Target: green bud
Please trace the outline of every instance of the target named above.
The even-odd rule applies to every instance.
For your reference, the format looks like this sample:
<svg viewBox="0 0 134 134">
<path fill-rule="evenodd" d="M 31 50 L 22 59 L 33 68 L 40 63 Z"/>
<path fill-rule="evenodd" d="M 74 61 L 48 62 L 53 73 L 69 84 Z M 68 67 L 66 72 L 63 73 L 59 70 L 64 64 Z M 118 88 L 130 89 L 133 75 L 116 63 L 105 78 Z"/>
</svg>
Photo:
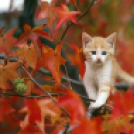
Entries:
<svg viewBox="0 0 134 134">
<path fill-rule="evenodd" d="M 15 87 L 20 83 L 24 83 L 24 79 L 18 78 L 16 79 L 15 79 L 13 83 Z"/>
<path fill-rule="evenodd" d="M 26 92 L 27 88 L 27 87 L 24 83 L 21 83 L 17 84 L 16 88 L 16 92 L 20 95 L 22 95 Z"/>
</svg>

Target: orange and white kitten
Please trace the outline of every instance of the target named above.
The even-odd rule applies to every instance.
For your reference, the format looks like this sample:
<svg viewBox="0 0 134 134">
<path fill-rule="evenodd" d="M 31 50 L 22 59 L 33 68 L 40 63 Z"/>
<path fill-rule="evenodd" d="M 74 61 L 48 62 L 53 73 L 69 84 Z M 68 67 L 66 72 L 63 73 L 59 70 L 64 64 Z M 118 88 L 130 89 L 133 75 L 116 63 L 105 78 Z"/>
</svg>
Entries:
<svg viewBox="0 0 134 134">
<path fill-rule="evenodd" d="M 100 107 L 104 105 L 106 102 L 109 96 L 110 92 L 110 87 L 112 86 L 113 88 L 116 77 L 118 77 L 128 84 L 130 85 L 134 85 L 134 78 L 125 72 L 121 69 L 118 63 L 114 57 L 114 48 L 116 41 L 116 33 L 114 33 L 107 37 L 108 38 L 96 37 L 92 38 L 91 36 L 84 32 L 82 34 L 83 52 L 86 58 L 85 65 L 86 63 L 86 70 L 85 74 L 83 78 L 83 82 L 85 86 L 86 90 L 87 93 L 90 99 L 92 99 L 96 100 L 95 102 L 90 104 L 89 108 L 91 109 L 95 109 Z"/>
</svg>

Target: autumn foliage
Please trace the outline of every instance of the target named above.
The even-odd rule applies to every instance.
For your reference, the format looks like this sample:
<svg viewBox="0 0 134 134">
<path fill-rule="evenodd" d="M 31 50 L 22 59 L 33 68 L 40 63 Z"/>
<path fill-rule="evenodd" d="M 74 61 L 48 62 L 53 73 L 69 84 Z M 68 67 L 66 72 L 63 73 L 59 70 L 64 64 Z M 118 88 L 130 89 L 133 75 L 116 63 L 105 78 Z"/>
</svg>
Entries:
<svg viewBox="0 0 134 134">
<path fill-rule="evenodd" d="M 106 37 L 111 32 L 118 30 L 117 26 L 120 26 L 120 37 L 117 38 L 117 52 L 115 56 L 120 62 L 123 69 L 133 75 L 134 63 L 133 59 L 134 53 L 132 34 L 133 33 L 122 16 L 119 23 L 116 19 L 122 13 L 121 6 L 125 6 L 128 8 L 132 8 L 133 1 L 122 0 L 121 2 L 117 1 L 104 2 L 103 0 L 89 0 L 91 1 L 81 0 L 78 1 L 72 0 L 68 3 L 63 1 L 58 3 L 60 6 L 56 6 L 56 0 L 52 0 L 52 3 L 45 2 L 41 2 L 42 8 L 38 9 L 37 21 L 46 17 L 48 21 L 49 32 L 44 31 L 45 24 L 33 28 L 25 23 L 24 27 L 24 31 L 18 39 L 13 36 L 17 29 L 18 28 L 12 29 L 4 33 L 5 27 L 0 28 L 0 53 L 5 53 L 5 58 L 1 61 L 0 66 L 0 133 L 5 134 L 9 133 L 24 134 L 118 134 L 123 133 L 130 134 L 134 134 L 134 96 L 133 87 L 126 92 L 117 92 L 113 95 L 110 96 L 104 109 L 98 116 L 90 119 L 87 116 L 88 109 L 78 93 L 73 91 L 70 85 L 66 87 L 66 83 L 62 83 L 62 75 L 67 75 L 60 71 L 60 65 L 65 65 L 66 61 L 61 55 L 62 48 L 70 62 L 78 67 L 79 73 L 82 79 L 84 75 L 86 67 L 85 66 L 85 59 L 82 53 L 83 49 L 81 47 L 81 34 L 83 30 L 93 35 L 99 34 L 98 35 Z M 50 48 L 41 42 L 40 37 L 46 38 L 56 44 L 57 44 L 55 49 Z M 104 13 L 106 17 L 110 21 L 101 21 L 102 14 L 104 6 L 108 12 L 112 11 L 111 17 Z M 40 68 L 44 68 L 51 72 L 52 76 L 40 75 L 38 71 Z M 41 85 L 37 82 L 38 78 L 45 81 L 52 81 L 54 84 L 45 84 Z M 129 20 L 132 14 L 131 11 L 126 11 L 124 7 L 124 16 Z M 130 32 L 129 41 L 125 40 L 126 35 L 125 35 L 124 31 Z M 118 9 L 118 12 L 113 11 L 114 8 Z M 15 61 L 11 63 L 11 58 L 15 59 Z M 92 19 L 92 24 L 87 24 Z M 67 55 L 67 51 L 73 52 Z M 120 8 L 117 8 L 119 3 Z M 74 10 L 70 10 L 70 7 Z M 85 15 L 89 12 L 89 15 Z M 28 41 L 32 41 L 29 44 Z"/>
</svg>

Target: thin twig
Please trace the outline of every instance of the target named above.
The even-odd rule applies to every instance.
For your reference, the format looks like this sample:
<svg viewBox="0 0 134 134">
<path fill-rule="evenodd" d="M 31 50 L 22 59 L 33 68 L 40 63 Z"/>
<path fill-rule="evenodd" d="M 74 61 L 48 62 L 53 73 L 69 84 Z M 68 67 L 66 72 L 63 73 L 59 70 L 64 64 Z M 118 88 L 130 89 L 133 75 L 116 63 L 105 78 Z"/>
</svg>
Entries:
<svg viewBox="0 0 134 134">
<path fill-rule="evenodd" d="M 85 11 L 78 19 L 78 21 L 85 16 L 93 5 L 96 0 L 93 0 L 89 6 Z M 66 28 L 61 37 L 60 42 L 62 41 L 65 35 L 68 30 L 74 23 L 71 22 Z"/>
<path fill-rule="evenodd" d="M 32 82 L 36 85 L 46 94 L 55 102 L 57 101 L 52 97 L 50 93 L 48 92 L 43 88 L 42 87 L 41 85 L 37 83 L 31 75 L 23 65 L 21 65 L 21 67 L 27 74 L 30 78 Z"/>
<path fill-rule="evenodd" d="M 93 5 L 96 0 L 93 0 L 92 2 L 87 9 L 78 19 L 78 21 L 85 16 Z"/>
<path fill-rule="evenodd" d="M 31 75 L 23 65 L 21 65 L 21 67 L 27 74 L 30 78 L 32 82 L 36 85 L 43 91 L 44 91 L 44 94 L 45 92 L 48 96 L 49 97 L 53 100 L 51 101 L 54 101 L 56 104 L 56 100 L 52 97 L 50 93 L 48 92 L 43 88 L 42 87 L 39 83 L 37 83 Z M 64 108 L 60 107 L 58 107 L 62 110 L 69 116 L 69 114 Z"/>
<path fill-rule="evenodd" d="M 82 96 L 81 94 L 77 94 L 84 99 L 85 99 L 89 101 L 94 101 L 92 102 L 96 101 L 85 96 Z M 67 86 L 61 83 L 62 84 L 60 85 L 66 89 L 69 88 Z M 57 82 L 53 79 L 48 79 L 51 81 Z M 45 78 L 45 80 L 46 80 L 46 79 Z"/>
<path fill-rule="evenodd" d="M 37 98 L 50 97 L 48 95 L 44 95 L 38 96 L 37 95 L 31 96 L 27 96 L 23 95 L 13 94 L 5 92 L 1 92 L 0 90 L 0 94 L 4 95 L 5 96 L 14 96 L 23 97 L 28 99 L 32 99 L 36 98 L 39 99 Z M 65 95 L 65 93 L 51 93 L 51 96 L 56 96 Z"/>
</svg>

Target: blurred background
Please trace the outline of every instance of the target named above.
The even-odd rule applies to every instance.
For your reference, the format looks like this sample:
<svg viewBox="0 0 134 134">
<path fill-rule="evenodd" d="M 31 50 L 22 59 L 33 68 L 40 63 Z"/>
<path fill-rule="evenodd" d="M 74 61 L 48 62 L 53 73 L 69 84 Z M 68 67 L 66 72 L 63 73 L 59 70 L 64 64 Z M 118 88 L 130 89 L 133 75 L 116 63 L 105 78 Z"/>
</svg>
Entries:
<svg viewBox="0 0 134 134">
<path fill-rule="evenodd" d="M 23 9 L 24 5 L 24 0 L 5 0 L 1 2 L 0 7 L 0 27 L 6 26 L 5 27 L 10 29 L 11 28 L 15 28 L 18 22 L 18 18 L 20 15 Z"/>
<path fill-rule="evenodd" d="M 24 15 L 24 1 L 27 1 L 25 0 L 5 0 L 1 2 L 0 7 L 0 28 L 2 27 L 6 27 L 6 31 L 12 28 L 15 28 L 19 26 L 19 19 L 22 15 L 23 13 Z M 29 8 L 31 9 L 33 8 L 29 6 L 31 5 L 28 3 Z M 36 21 L 34 22 L 37 23 L 38 26 L 40 23 L 38 25 L 38 22 Z M 33 4 L 34 2 L 36 0 L 33 0 Z M 46 0 L 42 0 L 40 1 L 44 1 Z M 31 4 L 32 7 L 34 5 Z M 49 0 L 46 1 L 50 2 Z"/>
</svg>

